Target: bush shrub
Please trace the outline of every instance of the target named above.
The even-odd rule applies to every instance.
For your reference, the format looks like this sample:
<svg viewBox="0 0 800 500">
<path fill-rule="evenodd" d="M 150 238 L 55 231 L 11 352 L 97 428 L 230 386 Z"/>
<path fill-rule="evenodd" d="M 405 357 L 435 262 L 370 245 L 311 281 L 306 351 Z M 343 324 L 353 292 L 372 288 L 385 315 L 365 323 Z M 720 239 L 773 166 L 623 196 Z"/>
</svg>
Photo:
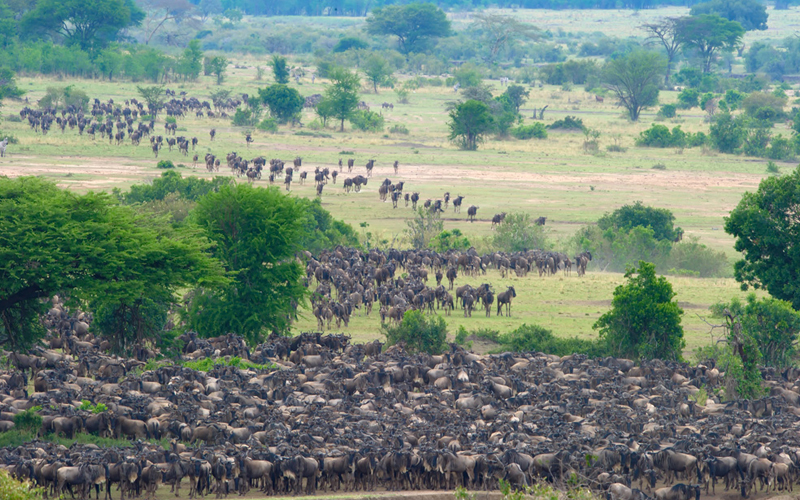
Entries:
<svg viewBox="0 0 800 500">
<path fill-rule="evenodd" d="M 459 229 L 455 229 L 451 230 L 445 230 L 440 233 L 431 239 L 428 246 L 441 254 L 450 250 L 466 251 L 471 247 L 471 243 L 462 233 Z"/>
<path fill-rule="evenodd" d="M 537 249 L 547 249 L 550 247 L 544 227 L 536 224 L 533 218 L 527 213 L 517 212 L 513 212 L 506 215 L 502 223 L 498 226 L 492 239 L 492 244 L 494 248 L 500 251 L 511 252 L 516 252 Z"/>
<path fill-rule="evenodd" d="M 397 124 L 392 126 L 389 130 L 390 133 L 396 134 L 407 135 L 410 133 L 408 128 L 405 126 L 401 124 Z"/>
<path fill-rule="evenodd" d="M 666 104 L 661 107 L 658 113 L 659 116 L 665 118 L 674 118 L 676 115 L 676 109 L 677 109 L 675 104 Z"/>
<path fill-rule="evenodd" d="M 649 129 L 642 131 L 636 141 L 637 146 L 664 148 L 671 147 L 684 147 L 686 144 L 686 133 L 681 130 L 679 126 L 674 127 L 671 132 L 665 125 L 657 124 L 653 124 Z"/>
<path fill-rule="evenodd" d="M 8 471 L 0 469 L 0 496 L 5 500 L 40 500 L 44 497 L 45 489 L 35 486 L 29 481 L 19 481 L 11 477 Z"/>
<path fill-rule="evenodd" d="M 269 132 L 274 134 L 278 132 L 278 121 L 274 118 L 266 118 L 259 123 L 256 128 L 261 131 Z"/>
<path fill-rule="evenodd" d="M 40 406 L 35 406 L 18 413 L 14 415 L 13 420 L 16 430 L 23 432 L 28 432 L 35 433 L 42 427 L 43 417 L 37 413 L 43 408 Z"/>
<path fill-rule="evenodd" d="M 538 139 L 547 139 L 547 131 L 545 125 L 540 122 L 536 122 L 529 125 L 520 125 L 512 129 L 511 130 L 511 135 L 517 139 L 522 140 L 526 140 L 535 138 Z"/>
<path fill-rule="evenodd" d="M 699 91 L 693 88 L 686 88 L 681 91 L 677 97 L 678 101 L 677 107 L 681 109 L 690 109 L 699 105 L 699 98 L 700 94 Z"/>
<path fill-rule="evenodd" d="M 405 312 L 402 322 L 399 326 L 387 326 L 383 328 L 383 334 L 386 338 L 388 347 L 404 342 L 406 350 L 410 352 L 425 352 L 431 354 L 439 354 L 446 349 L 447 326 L 443 318 L 438 316 L 427 318 L 422 311 L 410 310 Z"/>
<path fill-rule="evenodd" d="M 566 116 L 565 118 L 557 120 L 546 127 L 550 129 L 574 130 L 578 130 L 583 131 L 585 128 L 581 118 L 577 118 L 573 116 Z"/>
<path fill-rule="evenodd" d="M 539 352 L 561 356 L 565 356 L 573 354 L 584 354 L 591 357 L 601 357 L 605 355 L 604 346 L 597 342 L 578 338 L 561 338 L 554 336 L 550 330 L 537 325 L 524 324 L 514 331 L 500 335 L 496 340 L 502 347 L 494 351 L 527 352 Z"/>
<path fill-rule="evenodd" d="M 383 116 L 376 112 L 364 110 L 358 110 L 353 113 L 349 119 L 350 123 L 358 130 L 369 132 L 378 132 L 383 131 L 385 122 Z"/>
<path fill-rule="evenodd" d="M 162 169 L 174 169 L 175 167 L 174 163 L 170 160 L 160 160 L 157 164 L 157 168 Z"/>
</svg>

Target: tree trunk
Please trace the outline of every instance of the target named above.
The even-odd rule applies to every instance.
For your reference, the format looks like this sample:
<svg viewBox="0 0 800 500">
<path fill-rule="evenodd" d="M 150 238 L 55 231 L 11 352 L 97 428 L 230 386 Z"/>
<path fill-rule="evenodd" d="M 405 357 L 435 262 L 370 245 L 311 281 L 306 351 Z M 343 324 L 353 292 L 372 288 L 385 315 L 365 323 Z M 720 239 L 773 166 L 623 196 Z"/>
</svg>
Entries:
<svg viewBox="0 0 800 500">
<path fill-rule="evenodd" d="M 344 130 L 344 121 L 345 119 L 343 118 L 341 119 L 340 132 L 343 132 Z"/>
</svg>

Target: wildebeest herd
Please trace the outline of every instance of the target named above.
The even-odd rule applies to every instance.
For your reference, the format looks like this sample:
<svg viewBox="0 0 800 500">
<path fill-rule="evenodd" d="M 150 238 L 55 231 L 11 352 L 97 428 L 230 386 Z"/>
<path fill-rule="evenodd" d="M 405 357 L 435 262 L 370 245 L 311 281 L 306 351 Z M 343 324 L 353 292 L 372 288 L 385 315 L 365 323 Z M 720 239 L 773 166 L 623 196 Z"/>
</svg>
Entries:
<svg viewBox="0 0 800 500">
<path fill-rule="evenodd" d="M 183 335 L 182 360 L 239 358 L 256 364 L 246 370 L 221 362 L 205 373 L 169 363 L 145 370 L 145 361 L 157 353 L 138 347 L 135 358 L 121 358 L 102 352 L 108 342 L 89 333 L 90 316 L 75 317 L 55 306 L 46 319 L 56 336 L 27 354 L 5 353 L 12 369 L 0 372 L 0 430 L 12 430 L 14 414 L 38 405 L 44 418 L 40 432 L 73 437 L 80 432 L 131 439 L 131 447 L 63 446 L 40 440 L 0 450 L 0 464 L 17 477 L 30 479 L 54 495 L 68 493 L 85 500 L 92 490 L 106 498 L 154 498 L 157 488 L 188 489 L 189 498 L 213 493 L 216 498 L 257 489 L 266 494 L 388 490 L 496 489 L 501 478 L 517 488 L 539 482 L 585 486 L 610 499 L 698 500 L 701 489 L 734 488 L 748 496 L 754 489 L 791 490 L 800 470 L 800 439 L 795 429 L 800 410 L 799 369 L 763 372 L 772 395 L 757 401 L 716 402 L 712 392 L 723 385 L 723 374 L 711 363 L 695 365 L 652 361 L 637 365 L 630 360 L 610 358 L 590 360 L 580 355 L 560 357 L 538 353 L 472 354 L 453 344 L 444 355 L 408 354 L 398 345 L 384 350 L 379 342 L 354 345 L 343 335 L 304 334 L 294 338 L 274 337 L 252 349 L 234 334 L 204 340 L 192 333 Z M 105 405 L 106 411 L 94 413 L 80 409 L 82 401 Z M 712 393 L 702 407 L 694 400 L 701 387 Z M 34 393 L 28 394 L 28 378 L 33 377 Z M 169 440 L 166 448 L 152 439 Z"/>
<path fill-rule="evenodd" d="M 517 292 L 512 285 L 497 293 L 490 284 L 484 283 L 476 288 L 468 284 L 454 287 L 459 275 L 478 277 L 486 274 L 488 269 L 497 269 L 503 278 L 513 272 L 519 277 L 524 277 L 535 268 L 541 276 L 554 275 L 559 272 L 569 274 L 574 264 L 579 276 L 583 275 L 591 256 L 591 252 L 583 252 L 572 259 L 564 253 L 536 250 L 512 253 L 497 252 L 480 256 L 472 247 L 465 252 L 451 251 L 440 253 L 432 250 L 404 251 L 394 249 L 386 251 L 374 249 L 366 253 L 355 248 L 339 247 L 332 251 L 324 251 L 316 258 L 309 256 L 306 268 L 306 282 L 308 286 L 316 285 L 311 296 L 312 308 L 319 330 L 331 329 L 334 320 L 337 328 L 348 327 L 351 316 L 361 310 L 363 315 L 370 315 L 374 306 L 378 307 L 381 324 L 389 320 L 399 323 L 405 312 L 412 309 L 433 313 L 438 309 L 448 315 L 457 307 L 461 308 L 465 317 L 471 317 L 474 309 L 482 309 L 488 318 L 496 306 L 496 315 L 511 315 L 511 304 Z"/>
</svg>

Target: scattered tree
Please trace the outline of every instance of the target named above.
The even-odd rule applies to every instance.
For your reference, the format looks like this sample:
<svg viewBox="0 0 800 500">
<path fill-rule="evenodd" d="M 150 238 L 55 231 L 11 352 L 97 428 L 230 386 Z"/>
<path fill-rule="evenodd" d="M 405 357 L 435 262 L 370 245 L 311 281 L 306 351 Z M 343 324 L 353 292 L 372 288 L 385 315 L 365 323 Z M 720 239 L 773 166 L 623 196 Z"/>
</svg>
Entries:
<svg viewBox="0 0 800 500">
<path fill-rule="evenodd" d="M 509 101 L 513 106 L 516 113 L 519 113 L 521 106 L 526 102 L 530 95 L 529 91 L 523 87 L 519 85 L 510 85 L 504 93 L 507 97 Z"/>
<path fill-rule="evenodd" d="M 669 209 L 645 206 L 640 200 L 631 205 L 624 205 L 613 212 L 606 214 L 598 220 L 598 227 L 603 230 L 614 228 L 624 231 L 628 231 L 634 227 L 638 226 L 653 229 L 655 239 L 672 241 L 676 239 L 676 230 L 674 226 L 675 217 Z"/>
<path fill-rule="evenodd" d="M 216 76 L 216 84 L 221 85 L 224 79 L 225 73 L 227 69 L 228 61 L 225 57 L 221 56 L 217 56 L 207 60 L 207 69 L 208 73 Z"/>
<path fill-rule="evenodd" d="M 137 90 L 140 95 L 147 105 L 149 115 L 155 119 L 166 101 L 167 97 L 164 86 L 153 86 L 147 87 L 137 86 Z"/>
<path fill-rule="evenodd" d="M 412 219 L 406 221 L 407 228 L 405 232 L 411 246 L 415 249 L 420 250 L 429 246 L 432 239 L 443 231 L 443 223 L 438 212 L 419 208 Z"/>
<path fill-rule="evenodd" d="M 729 20 L 738 22 L 746 31 L 759 30 L 766 30 L 768 15 L 766 11 L 766 5 L 758 0 L 712 0 L 696 4 L 691 8 L 690 15 L 695 16 L 706 14 L 714 14 Z"/>
<path fill-rule="evenodd" d="M 184 316 L 188 328 L 198 331 L 204 336 L 211 336 L 232 332 L 242 335 L 254 346 L 272 332 L 285 333 L 306 293 L 301 281 L 303 269 L 295 258 L 302 240 L 305 216 L 302 205 L 295 199 L 282 193 L 276 188 L 255 188 L 246 184 L 224 186 L 200 199 L 192 217 L 208 239 L 215 244 L 214 253 L 222 262 L 233 281 L 229 286 L 215 289 L 200 288 L 192 292 L 188 309 Z"/>
<path fill-rule="evenodd" d="M 266 88 L 258 89 L 259 98 L 262 103 L 269 107 L 271 116 L 281 123 L 286 123 L 302 112 L 305 101 L 297 90 L 284 84 L 274 84 Z"/>
<path fill-rule="evenodd" d="M 377 54 L 372 54 L 367 59 L 362 66 L 362 69 L 367 78 L 373 85 L 374 92 L 377 94 L 379 85 L 383 85 L 390 81 L 393 72 L 388 63 L 384 58 Z"/>
<path fill-rule="evenodd" d="M 755 193 L 745 193 L 737 206 L 725 220 L 725 231 L 736 238 L 734 249 L 742 253 L 743 259 L 734 264 L 735 278 L 742 283 L 742 288 L 765 288 L 773 297 L 790 302 L 794 308 L 800 310 L 800 247 L 796 244 L 800 239 L 800 225 L 798 221 L 800 202 L 800 166 L 793 173 L 783 176 L 771 176 L 763 179 Z"/>
<path fill-rule="evenodd" d="M 506 215 L 502 223 L 498 226 L 492 239 L 492 246 L 499 251 L 510 252 L 523 252 L 531 250 L 544 250 L 549 249 L 550 245 L 548 241 L 544 226 L 537 225 L 529 213 L 515 212 Z"/>
<path fill-rule="evenodd" d="M 718 52 L 723 51 L 731 51 L 738 46 L 745 32 L 741 25 L 735 21 L 730 21 L 714 14 L 702 14 L 697 16 L 684 17 L 677 20 L 677 27 L 678 39 L 682 46 L 697 50 L 703 61 L 703 72 L 708 74 L 711 70 L 711 66 Z"/>
<path fill-rule="evenodd" d="M 627 110 L 632 121 L 637 121 L 642 109 L 657 104 L 659 91 L 658 86 L 658 81 L 665 65 L 663 58 L 655 52 L 637 51 L 610 61 L 604 67 L 603 77 L 608 87 L 616 96 L 619 101 Z"/>
<path fill-rule="evenodd" d="M 358 108 L 360 83 L 357 75 L 343 68 L 338 67 L 331 70 L 329 77 L 331 83 L 325 91 L 323 99 L 317 106 L 318 113 L 324 112 L 330 117 L 335 118 L 340 121 L 340 130 L 344 132 L 344 121 L 350 118 L 351 114 Z M 321 105 L 323 111 L 319 110 Z"/>
<path fill-rule="evenodd" d="M 15 98 L 21 96 L 24 92 L 17 87 L 14 72 L 7 68 L 0 68 L 0 106 L 2 106 L 2 100 L 6 98 Z"/>
<path fill-rule="evenodd" d="M 78 46 L 82 50 L 92 53 L 96 53 L 116 37 L 119 31 L 130 26 L 139 25 L 144 17 L 144 12 L 131 0 L 93 0 L 90 5 L 84 0 L 39 0 L 33 9 L 22 16 L 20 29 L 21 33 L 36 34 L 47 33 L 64 37 L 68 44 Z"/>
<path fill-rule="evenodd" d="M 675 361 L 680 360 L 685 343 L 681 323 L 682 310 L 674 300 L 675 294 L 670 283 L 663 277 L 656 277 L 654 264 L 640 261 L 638 269 L 630 268 L 625 275 L 627 283 L 616 288 L 613 294 L 611 310 L 600 317 L 594 325 L 595 329 L 599 330 L 600 338 L 607 343 L 607 348 L 610 355 L 638 359 L 658 359 Z"/>
<path fill-rule="evenodd" d="M 519 39 L 536 40 L 540 37 L 540 30 L 534 26 L 520 21 L 511 16 L 481 12 L 474 14 L 474 21 L 473 26 L 483 34 L 482 37 L 486 41 L 485 46 L 489 48 L 489 53 L 486 59 L 487 62 L 494 63 L 499 53 L 509 44 Z"/>
<path fill-rule="evenodd" d="M 444 12 L 433 4 L 416 2 L 405 5 L 389 5 L 373 9 L 371 15 L 367 18 L 366 31 L 372 35 L 392 35 L 398 38 L 401 52 L 408 54 L 412 52 L 423 52 L 430 40 L 448 36 L 450 32 L 450 24 Z"/>
<path fill-rule="evenodd" d="M 450 120 L 448 124 L 450 131 L 449 139 L 459 146 L 461 149 L 470 150 L 476 150 L 479 142 L 481 142 L 484 136 L 489 133 L 494 129 L 494 121 L 488 105 L 482 102 L 475 100 L 467 100 L 466 102 L 460 103 L 449 113 Z"/>
<path fill-rule="evenodd" d="M 664 18 L 656 22 L 642 25 L 642 28 L 649 34 L 648 39 L 660 42 L 664 48 L 667 58 L 664 84 L 669 87 L 669 80 L 672 64 L 680 48 L 681 43 L 678 37 L 677 24 L 677 18 Z"/>
<path fill-rule="evenodd" d="M 193 80 L 198 78 L 202 70 L 202 63 L 204 55 L 202 50 L 200 41 L 196 39 L 192 39 L 188 44 L 178 62 L 178 73 L 182 74 L 186 78 Z"/>
<path fill-rule="evenodd" d="M 278 55 L 273 55 L 270 64 L 272 67 L 275 80 L 278 84 L 289 84 L 289 79 L 290 73 L 288 67 L 286 58 L 282 56 Z"/>
</svg>

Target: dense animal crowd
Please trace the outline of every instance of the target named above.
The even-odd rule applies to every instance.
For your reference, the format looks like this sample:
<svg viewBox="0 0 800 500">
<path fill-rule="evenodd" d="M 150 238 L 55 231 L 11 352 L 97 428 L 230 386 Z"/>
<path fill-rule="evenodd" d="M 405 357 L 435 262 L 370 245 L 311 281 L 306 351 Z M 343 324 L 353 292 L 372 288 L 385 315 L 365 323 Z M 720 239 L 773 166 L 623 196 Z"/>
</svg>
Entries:
<svg viewBox="0 0 800 500">
<path fill-rule="evenodd" d="M 546 480 L 561 488 L 568 483 L 583 485 L 612 500 L 697 500 L 701 490 L 723 485 L 748 495 L 753 489 L 790 490 L 798 479 L 800 443 L 794 426 L 800 413 L 799 369 L 764 373 L 772 395 L 761 400 L 718 403 L 712 396 L 702 406 L 693 399 L 701 387 L 712 391 L 721 386 L 723 374 L 711 364 L 692 365 L 651 361 L 637 366 L 629 360 L 610 358 L 590 360 L 578 355 L 559 357 L 537 353 L 476 355 L 454 345 L 444 355 L 408 354 L 398 345 L 384 350 L 379 342 L 355 345 L 342 335 L 304 334 L 294 338 L 274 337 L 252 349 L 234 334 L 205 340 L 192 333 L 183 335 L 183 360 L 236 357 L 259 365 L 251 370 L 219 363 L 205 373 L 177 364 L 162 364 L 144 371 L 144 360 L 157 354 L 148 350 L 136 354 L 141 359 L 112 357 L 101 350 L 104 340 L 84 331 L 92 318 L 71 316 L 55 306 L 48 316 L 57 336 L 28 354 L 6 353 L 12 369 L 0 372 L 0 430 L 12 430 L 14 414 L 37 405 L 44 416 L 41 432 L 71 437 L 81 432 L 131 439 L 131 447 L 63 446 L 38 439 L 18 447 L 0 449 L 0 465 L 17 477 L 31 479 L 55 496 L 71 491 L 78 499 L 103 490 L 106 498 L 154 498 L 157 488 L 188 489 L 190 498 L 211 493 L 217 498 L 255 488 L 266 494 L 353 490 L 495 489 L 502 478 L 517 488 Z M 99 414 L 80 410 L 80 400 L 108 408 Z M 168 449 L 149 440 L 169 439 Z M 33 378 L 35 392 L 28 394 L 28 376 Z"/>
<path fill-rule="evenodd" d="M 524 277 L 535 269 L 540 276 L 554 275 L 560 271 L 567 275 L 575 265 L 579 276 L 583 275 L 591 256 L 591 252 L 583 252 L 572 259 L 564 253 L 536 250 L 512 253 L 497 252 L 480 256 L 473 248 L 465 252 L 451 251 L 439 253 L 432 250 L 382 251 L 375 249 L 365 252 L 352 248 L 340 247 L 332 251 L 324 251 L 316 259 L 309 255 L 306 270 L 307 286 L 317 283 L 311 298 L 313 312 L 320 330 L 331 329 L 335 320 L 336 328 L 347 327 L 351 317 L 359 310 L 368 317 L 376 305 L 382 324 L 388 320 L 399 323 L 406 311 L 413 309 L 432 313 L 442 309 L 448 316 L 458 305 L 466 318 L 471 316 L 474 309 L 482 309 L 488 318 L 495 306 L 497 315 L 511 315 L 511 304 L 516 295 L 516 291 L 512 285 L 497 294 L 488 282 L 475 287 L 468 284 L 454 287 L 459 275 L 476 278 L 486 274 L 488 269 L 497 269 L 505 279 L 512 271 L 519 277 Z"/>
</svg>

